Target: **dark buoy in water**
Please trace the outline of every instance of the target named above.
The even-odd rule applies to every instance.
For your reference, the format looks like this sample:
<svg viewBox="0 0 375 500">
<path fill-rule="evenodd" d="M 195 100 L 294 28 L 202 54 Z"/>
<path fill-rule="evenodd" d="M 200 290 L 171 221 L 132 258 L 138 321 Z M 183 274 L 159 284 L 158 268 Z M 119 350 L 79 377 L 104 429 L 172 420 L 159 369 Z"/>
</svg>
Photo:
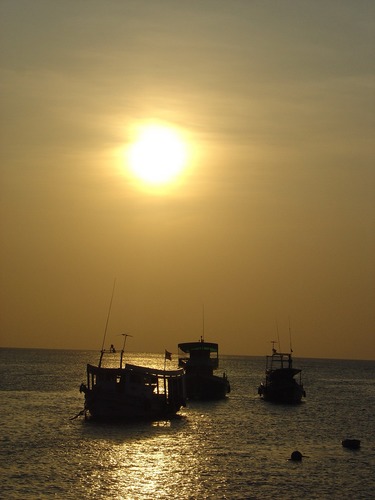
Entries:
<svg viewBox="0 0 375 500">
<path fill-rule="evenodd" d="M 290 460 L 295 461 L 302 461 L 302 459 L 303 455 L 297 450 L 292 452 Z"/>
<path fill-rule="evenodd" d="M 346 439 L 342 441 L 342 446 L 349 449 L 359 449 L 360 447 L 360 440 L 354 439 Z"/>
</svg>

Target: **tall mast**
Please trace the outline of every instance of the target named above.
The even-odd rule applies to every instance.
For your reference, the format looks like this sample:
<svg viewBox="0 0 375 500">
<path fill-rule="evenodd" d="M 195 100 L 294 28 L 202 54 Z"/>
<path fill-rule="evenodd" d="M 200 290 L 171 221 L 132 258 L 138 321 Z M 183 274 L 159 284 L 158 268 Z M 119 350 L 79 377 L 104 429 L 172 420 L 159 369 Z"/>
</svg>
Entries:
<svg viewBox="0 0 375 500">
<path fill-rule="evenodd" d="M 289 332 L 290 348 L 290 353 L 292 353 L 293 352 L 292 345 L 291 328 L 290 323 L 290 317 L 288 317 L 289 323 Z"/>
<path fill-rule="evenodd" d="M 104 348 L 105 342 L 108 326 L 110 316 L 112 305 L 114 294 L 116 282 L 116 277 L 114 280 L 111 297 L 109 306 L 108 313 L 106 321 L 103 339 L 101 351 L 101 354 L 99 362 L 99 368 L 101 365 L 101 363 L 104 352 Z"/>
<path fill-rule="evenodd" d="M 278 326 L 278 322 L 276 318 L 276 325 L 277 335 L 279 350 L 279 352 L 283 352 L 282 351 L 280 343 L 279 331 Z"/>
<path fill-rule="evenodd" d="M 202 310 L 202 332 L 201 341 L 204 342 L 205 330 L 205 318 L 204 309 L 204 305 L 203 303 Z"/>
</svg>

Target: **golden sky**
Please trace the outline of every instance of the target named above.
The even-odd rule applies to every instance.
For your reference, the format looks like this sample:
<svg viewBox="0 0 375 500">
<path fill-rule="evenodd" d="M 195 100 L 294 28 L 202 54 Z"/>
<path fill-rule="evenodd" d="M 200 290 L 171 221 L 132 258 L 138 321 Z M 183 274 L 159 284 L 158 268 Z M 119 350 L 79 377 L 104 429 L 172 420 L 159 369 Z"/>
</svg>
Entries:
<svg viewBox="0 0 375 500">
<path fill-rule="evenodd" d="M 112 344 L 123 331 L 134 335 L 127 347 L 134 351 L 175 352 L 178 342 L 198 340 L 202 332 L 203 305 L 205 340 L 219 343 L 222 354 L 266 355 L 278 330 L 283 350 L 289 347 L 289 320 L 296 357 L 375 359 L 375 209 L 374 90 L 375 4 L 371 1 L 252 0 L 179 2 L 171 0 L 90 1 L 2 0 L 0 4 L 0 129 L 1 233 L 0 346 L 100 349 L 114 280 L 116 285 L 107 337 Z M 129 153 L 141 128 L 154 123 L 179 136 L 186 149 L 185 168 L 167 184 L 151 185 L 135 176 L 130 167 Z M 154 168 L 157 154 L 150 146 L 142 148 Z"/>
</svg>

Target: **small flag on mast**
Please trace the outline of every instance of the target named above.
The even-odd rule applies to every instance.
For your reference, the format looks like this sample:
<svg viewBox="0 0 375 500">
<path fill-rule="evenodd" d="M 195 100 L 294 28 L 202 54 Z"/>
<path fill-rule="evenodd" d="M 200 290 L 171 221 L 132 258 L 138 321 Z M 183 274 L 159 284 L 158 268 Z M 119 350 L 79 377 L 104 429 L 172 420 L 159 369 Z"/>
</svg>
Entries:
<svg viewBox="0 0 375 500">
<path fill-rule="evenodd" d="M 172 359 L 172 355 L 169 351 L 165 350 L 165 357 L 166 361 L 167 359 L 171 361 Z"/>
</svg>

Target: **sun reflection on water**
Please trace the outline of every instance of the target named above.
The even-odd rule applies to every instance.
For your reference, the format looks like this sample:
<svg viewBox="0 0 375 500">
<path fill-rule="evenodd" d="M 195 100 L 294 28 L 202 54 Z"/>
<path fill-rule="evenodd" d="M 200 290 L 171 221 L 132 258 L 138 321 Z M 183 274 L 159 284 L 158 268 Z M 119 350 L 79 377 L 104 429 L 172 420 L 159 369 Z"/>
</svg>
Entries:
<svg viewBox="0 0 375 500">
<path fill-rule="evenodd" d="M 85 489 L 90 491 L 90 495 L 97 498 L 99 493 L 108 498 L 193 498 L 204 497 L 202 493 L 209 483 L 217 483 L 217 488 L 226 481 L 221 472 L 219 466 L 215 463 L 217 450 L 212 449 L 207 434 L 210 424 L 208 414 L 202 414 L 198 411 L 194 420 L 190 422 L 184 415 L 169 421 L 146 424 L 136 424 L 111 430 L 101 427 L 104 433 L 95 446 L 98 467 L 96 473 L 84 477 Z M 100 436 L 100 429 L 92 428 L 94 435 Z M 112 434 L 114 439 L 109 439 Z"/>
</svg>

